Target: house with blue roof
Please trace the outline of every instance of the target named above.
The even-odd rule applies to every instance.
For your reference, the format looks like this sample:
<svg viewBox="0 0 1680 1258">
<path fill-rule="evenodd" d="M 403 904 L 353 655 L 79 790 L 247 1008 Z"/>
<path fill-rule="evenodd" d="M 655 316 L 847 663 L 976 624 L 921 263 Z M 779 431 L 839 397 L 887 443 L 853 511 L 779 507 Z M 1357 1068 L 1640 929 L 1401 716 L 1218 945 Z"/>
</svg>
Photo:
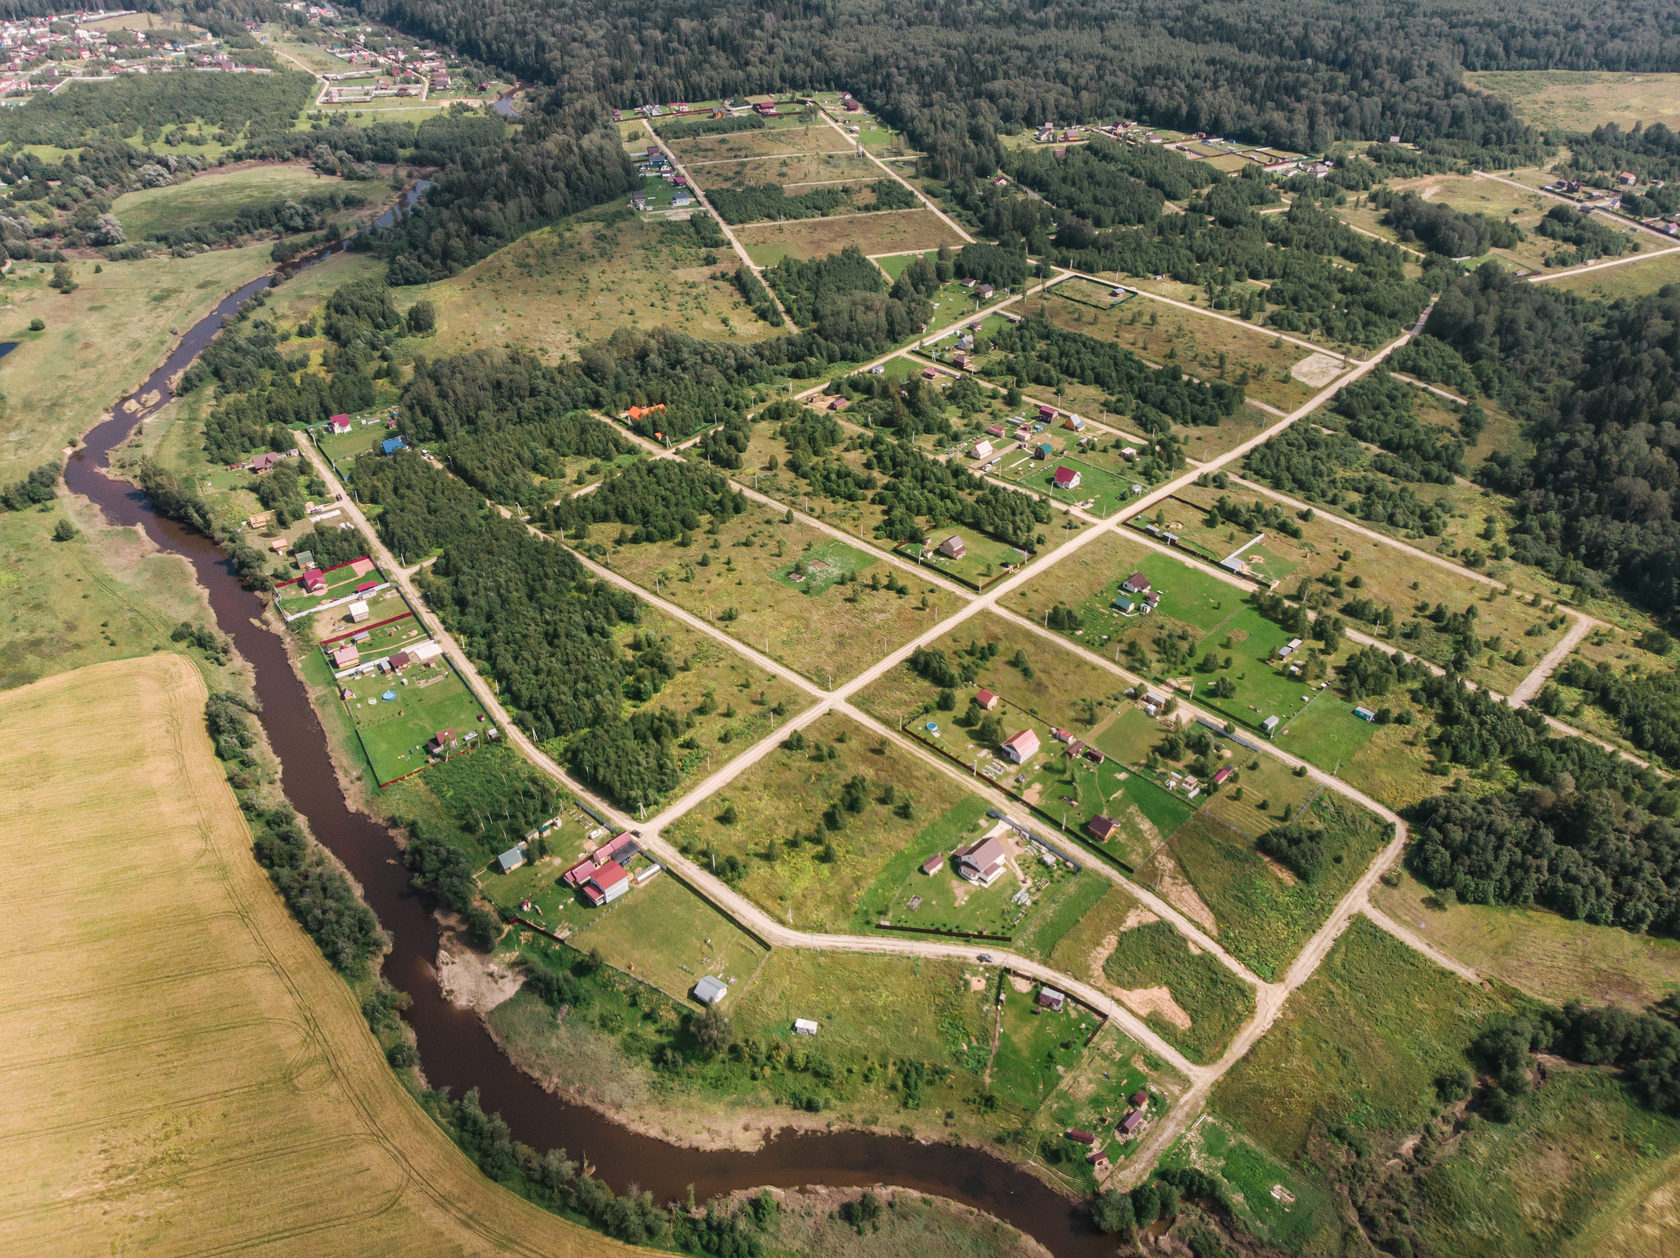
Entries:
<svg viewBox="0 0 1680 1258">
<path fill-rule="evenodd" d="M 407 448 L 404 438 L 399 435 L 385 439 L 382 443 L 381 447 L 383 454 L 389 456 Z"/>
</svg>

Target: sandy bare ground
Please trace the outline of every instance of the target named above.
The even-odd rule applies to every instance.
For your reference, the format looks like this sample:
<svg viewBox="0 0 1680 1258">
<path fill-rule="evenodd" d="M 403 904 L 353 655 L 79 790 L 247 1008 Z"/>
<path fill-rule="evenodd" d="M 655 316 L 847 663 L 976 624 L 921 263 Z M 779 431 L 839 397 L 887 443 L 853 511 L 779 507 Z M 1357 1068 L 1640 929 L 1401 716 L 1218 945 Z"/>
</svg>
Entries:
<svg viewBox="0 0 1680 1258">
<path fill-rule="evenodd" d="M 1321 387 L 1330 383 L 1345 369 L 1345 364 L 1339 359 L 1329 354 L 1315 353 L 1304 358 L 1294 364 L 1291 369 L 1291 375 L 1309 386 Z"/>
<path fill-rule="evenodd" d="M 436 962 L 437 977 L 442 994 L 454 1005 L 483 1014 L 489 1012 L 514 995 L 523 984 L 523 977 L 498 961 L 445 938 L 439 949 Z"/>
<path fill-rule="evenodd" d="M 1167 903 L 1193 921 L 1210 935 L 1217 936 L 1220 930 L 1216 918 L 1166 849 L 1158 849 L 1152 860 L 1159 876 L 1156 891 Z"/>
<path fill-rule="evenodd" d="M 1135 989 L 1114 988 L 1116 996 L 1141 1016 L 1157 1015 L 1180 1031 L 1188 1030 L 1192 1025 L 1192 1019 L 1177 1003 L 1170 989 L 1164 985 L 1147 988 Z"/>
</svg>

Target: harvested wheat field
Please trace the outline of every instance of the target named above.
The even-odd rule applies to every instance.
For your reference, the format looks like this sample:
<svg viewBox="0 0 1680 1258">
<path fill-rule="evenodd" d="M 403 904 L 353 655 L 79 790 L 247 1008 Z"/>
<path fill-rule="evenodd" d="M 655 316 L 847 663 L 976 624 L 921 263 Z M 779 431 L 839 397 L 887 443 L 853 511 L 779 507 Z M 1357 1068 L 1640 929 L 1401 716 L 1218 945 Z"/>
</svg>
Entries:
<svg viewBox="0 0 1680 1258">
<path fill-rule="evenodd" d="M 7 922 L 0 1015 L 0 1146 L 8 1172 L 0 1181 L 0 1252 L 185 1254 L 252 1248 L 278 1254 L 604 1254 L 630 1251 L 549 1216 L 485 1180 L 418 1108 L 385 1064 L 349 990 L 291 919 L 251 855 L 249 834 L 203 729 L 204 682 L 179 656 L 156 656 L 88 667 L 0 695 L 0 900 Z"/>
</svg>

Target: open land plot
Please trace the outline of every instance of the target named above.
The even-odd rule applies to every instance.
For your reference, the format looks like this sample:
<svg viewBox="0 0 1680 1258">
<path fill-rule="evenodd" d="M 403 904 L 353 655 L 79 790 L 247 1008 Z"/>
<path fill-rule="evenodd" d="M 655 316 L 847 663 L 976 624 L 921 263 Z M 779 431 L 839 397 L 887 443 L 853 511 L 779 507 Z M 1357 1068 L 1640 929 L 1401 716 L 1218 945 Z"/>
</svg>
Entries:
<svg viewBox="0 0 1680 1258">
<path fill-rule="evenodd" d="M 1653 293 L 1667 284 L 1680 282 L 1680 253 L 1669 253 L 1636 262 L 1607 268 L 1601 262 L 1597 267 L 1559 278 L 1548 285 L 1592 299 L 1607 301 L 1633 299 Z"/>
<path fill-rule="evenodd" d="M 1538 271 L 1547 269 L 1545 257 L 1559 249 L 1561 244 L 1534 231 L 1536 223 L 1559 202 L 1536 191 L 1523 191 L 1501 181 L 1480 177 L 1442 174 L 1391 184 L 1396 192 L 1412 191 L 1422 198 L 1465 213 L 1482 213 L 1492 218 L 1513 223 L 1524 231 L 1526 238 L 1512 247 L 1494 249 L 1481 260 L 1500 260 L 1516 268 Z M 1613 227 L 1624 235 L 1627 247 L 1624 255 L 1649 252 L 1657 244 L 1650 234 L 1608 216 L 1597 215 L 1594 221 Z M 1379 213 L 1370 209 L 1344 210 L 1337 211 L 1351 216 L 1348 221 L 1383 235 L 1393 236 L 1379 221 Z"/>
<path fill-rule="evenodd" d="M 1022 314 L 1041 307 L 1052 322 L 1071 331 L 1119 344 L 1152 364 L 1177 363 L 1189 374 L 1205 381 L 1241 385 L 1247 396 L 1286 411 L 1304 404 L 1327 380 L 1316 387 L 1293 374 L 1294 367 L 1312 356 L 1311 352 L 1281 338 L 1144 297 L 1107 309 L 1099 309 L 1064 295 L 1065 283 L 1023 303 Z"/>
<path fill-rule="evenodd" d="M 727 258 L 699 248 L 687 222 L 666 222 L 610 214 L 578 217 L 529 233 L 460 274 L 413 292 L 432 301 L 438 312 L 438 350 L 454 352 L 518 341 L 547 354 L 569 354 L 625 325 L 667 326 L 707 340 L 749 342 L 771 335 L 718 268 Z"/>
<path fill-rule="evenodd" d="M 188 229 L 231 221 L 241 209 L 336 189 L 361 193 L 365 190 L 333 176 L 324 175 L 305 164 L 289 163 L 280 165 L 259 165 L 231 171 L 209 171 L 182 183 L 125 193 L 114 202 L 111 210 L 118 216 L 130 240 L 143 240 L 160 231 Z"/>
<path fill-rule="evenodd" d="M 719 765 L 809 705 L 809 695 L 786 680 L 757 668 L 722 642 L 652 608 L 644 607 L 638 624 L 617 630 L 628 673 L 634 669 L 634 655 L 627 649 L 632 639 L 642 642 L 642 651 L 657 650 L 676 665 L 676 671 L 646 703 L 627 705 L 625 717 L 642 708 L 667 711 L 692 724 L 678 748 L 678 780 L 664 798 L 674 798 L 708 772 L 714 761 Z M 563 762 L 566 745 L 573 739 L 554 739 L 544 747 Z M 662 800 L 650 798 L 639 802 L 652 809 Z"/>
<path fill-rule="evenodd" d="M 1559 1004 L 1575 998 L 1590 1004 L 1614 1003 L 1641 1010 L 1680 987 L 1680 942 L 1569 919 L 1548 911 L 1440 902 L 1429 889 L 1407 874 L 1395 887 L 1379 886 L 1372 896 L 1377 907 L 1479 973 L 1506 982 L 1536 998 Z"/>
<path fill-rule="evenodd" d="M 863 581 L 832 585 L 816 594 L 778 578 L 803 554 L 832 545 L 832 537 L 800 521 L 785 522 L 779 512 L 749 502 L 747 510 L 720 527 L 713 550 L 704 544 L 686 548 L 674 543 L 625 544 L 610 548 L 612 566 L 634 581 L 691 612 L 714 621 L 720 628 L 821 684 L 839 684 L 880 657 L 887 650 L 915 636 L 958 605 L 960 595 L 930 586 L 924 600 L 914 595 L 913 575 L 901 572 L 901 580 L 912 583 L 912 595 L 872 589 Z M 851 560 L 861 569 L 876 559 L 864 551 Z"/>
<path fill-rule="evenodd" d="M 1091 273 L 1104 283 L 1135 289 L 1142 294 L 1158 296 L 1202 307 L 1209 306 L 1204 288 L 1166 276 L 1157 279 L 1150 275 L 1138 275 L 1116 271 L 1097 271 Z M 1289 334 L 1300 340 L 1324 347 L 1325 351 L 1339 356 L 1360 355 L 1368 352 L 1362 347 L 1333 339 L 1321 329 L 1289 330 Z M 1252 280 L 1231 285 L 1230 292 L 1234 295 L 1256 294 L 1262 299 L 1262 313 L 1275 305 L 1268 300 L 1269 282 Z M 1264 335 L 1265 329 L 1256 324 L 1256 330 Z M 1353 265 L 1344 261 L 1340 265 Z M 1288 310 L 1287 306 L 1275 308 Z"/>
<path fill-rule="evenodd" d="M 0 690 L 25 685 L 37 679 L 116 657 L 144 656 L 155 650 L 170 649 L 169 633 L 182 619 L 200 623 L 205 619 L 200 589 L 187 578 L 180 559 L 162 554 L 132 528 L 112 528 L 97 507 L 80 498 L 63 497 L 51 511 L 0 512 Z M 67 518 L 81 531 L 79 537 L 63 543 L 51 540 L 57 524 Z"/>
<path fill-rule="evenodd" d="M 1171 429 L 1187 459 L 1205 462 L 1217 458 L 1278 422 L 1278 417 L 1246 401 L 1237 411 L 1216 425 L 1192 425 L 1174 424 Z"/>
<path fill-rule="evenodd" d="M 1504 590 L 1417 557 L 1348 528 L 1333 517 L 1319 516 L 1298 522 L 1303 536 L 1294 539 L 1273 531 L 1265 534 L 1264 549 L 1276 558 L 1259 566 L 1291 592 L 1300 581 L 1333 585 L 1335 577 L 1343 578 L 1343 600 L 1365 599 L 1393 610 L 1396 623 L 1390 644 L 1446 667 L 1458 648 L 1453 639 L 1437 629 L 1432 612 L 1419 610 L 1421 604 L 1444 605 L 1456 614 L 1475 609 L 1475 632 L 1485 645 L 1464 671 L 1473 679 L 1506 694 L 1532 669 L 1533 665 L 1566 631 L 1556 615 L 1532 606 Z M 1178 500 L 1166 504 L 1167 528 L 1182 524 L 1186 541 L 1197 537 L 1211 554 L 1226 546 L 1234 550 L 1255 535 L 1224 522 L 1212 529 L 1196 519 L 1195 508 L 1211 508 L 1222 491 L 1191 485 L 1180 495 L 1186 506 L 1174 520 L 1172 510 Z M 1374 634 L 1377 627 L 1350 617 L 1351 626 Z M 1356 588 L 1344 584 L 1357 575 L 1362 585 Z M 1240 502 L 1248 490 L 1228 495 Z"/>
<path fill-rule="evenodd" d="M 874 260 L 889 277 L 894 280 L 916 260 L 923 257 L 931 258 L 936 257 L 937 251 L 914 251 L 878 256 Z"/>
<path fill-rule="evenodd" d="M 1594 1240 L 1653 1208 L 1672 1236 L 1672 1174 L 1680 1144 L 1680 1124 L 1635 1108 L 1622 1084 L 1604 1073 L 1557 1064 L 1507 1123 L 1437 1125 L 1436 1073 L 1465 1066 L 1464 1048 L 1489 1017 L 1511 1009 L 1498 995 L 1466 984 L 1357 918 L 1312 979 L 1293 997 L 1276 1025 L 1215 1089 L 1211 1102 L 1214 1113 L 1282 1164 L 1311 1177 L 1327 1132 L 1338 1123 L 1360 1133 L 1379 1163 L 1429 1126 L 1446 1142 L 1414 1171 L 1417 1209 L 1409 1222 L 1434 1252 L 1482 1256 L 1601 1252 Z M 1309 1229 L 1303 1219 L 1295 1224 L 1305 1233 L 1340 1226 L 1324 1220 Z M 1636 1246 L 1630 1252 L 1661 1252 Z"/>
<path fill-rule="evenodd" d="M 310 640 L 320 643 L 332 643 L 364 631 L 369 634 L 368 640 L 357 644 L 363 660 L 387 656 L 427 637 L 424 626 L 415 618 L 401 592 L 394 585 L 359 601 L 367 603 L 367 616 L 360 620 L 353 619 L 350 610 L 352 603 L 322 608 L 308 618 Z"/>
<path fill-rule="evenodd" d="M 981 591 L 998 580 L 1013 574 L 1034 558 L 1033 553 L 1010 545 L 966 525 L 958 524 L 943 524 L 922 543 L 906 543 L 897 548 L 899 554 L 920 567 L 938 572 L 976 591 Z M 940 552 L 938 548 L 954 537 L 963 542 L 962 555 L 954 558 Z M 1072 535 L 1058 530 L 1047 535 L 1058 544 Z"/>
<path fill-rule="evenodd" d="M 483 743 L 494 729 L 473 694 L 445 657 L 409 666 L 399 678 L 373 673 L 338 680 L 340 696 L 355 723 L 359 739 L 381 785 L 424 769 L 430 761 L 425 745 L 438 731 L 453 730 L 466 750 Z"/>
<path fill-rule="evenodd" d="M 849 181 L 871 181 L 883 177 L 879 168 L 867 159 L 851 151 L 836 152 L 804 152 L 777 156 L 714 160 L 689 168 L 694 181 L 704 190 L 751 185 L 779 184 L 797 193 L 814 186 Z"/>
<path fill-rule="evenodd" d="M 800 156 L 851 152 L 855 147 L 823 122 L 815 121 L 803 126 L 773 126 L 762 129 L 678 139 L 669 143 L 669 151 L 698 179 L 703 181 L 706 163 L 734 159 L 776 157 L 786 154 Z"/>
<path fill-rule="evenodd" d="M 608 962 L 635 975 L 679 1001 L 686 1000 L 695 983 L 704 975 L 716 976 L 738 992 L 751 977 L 769 951 L 668 872 L 600 909 L 587 909 L 584 925 L 569 940 L 582 950 L 599 949 Z"/>
<path fill-rule="evenodd" d="M 1254 992 L 1211 954 L 1197 950 L 1169 924 L 1153 916 L 1122 888 L 1112 887 L 1057 944 L 1049 959 L 1056 968 L 1116 997 L 1197 1062 L 1214 1061 L 1239 1026 L 1254 1012 Z"/>
<path fill-rule="evenodd" d="M 1171 877 L 1170 859 L 1217 919 L 1220 943 L 1261 977 L 1271 979 L 1281 972 L 1389 838 L 1389 829 L 1378 818 L 1331 794 L 1321 793 L 1311 800 L 1305 811 L 1292 814 L 1299 824 L 1321 830 L 1325 859 L 1319 873 L 1309 883 L 1259 854 L 1252 835 L 1237 830 L 1204 811 L 1179 828 L 1157 858 L 1157 867 L 1145 866 L 1137 876 L 1147 883 L 1156 875 Z"/>
<path fill-rule="evenodd" d="M 322 74 L 344 74 L 353 71 L 354 67 L 351 63 L 333 54 L 320 44 L 308 40 L 280 38 L 272 44 L 273 51 L 283 59 L 294 60 L 313 73 Z"/>
<path fill-rule="evenodd" d="M 872 212 L 850 217 L 835 217 L 753 225 L 736 229 L 736 235 L 756 263 L 767 267 L 787 256 L 808 259 L 838 253 L 848 245 L 857 245 L 866 255 L 932 249 L 944 244 L 959 248 L 962 239 L 929 209 Z"/>
<path fill-rule="evenodd" d="M 1257 1237 L 1288 1252 L 1320 1253 L 1334 1238 L 1335 1196 L 1307 1175 L 1288 1168 L 1212 1114 L 1204 1113 L 1161 1159 L 1164 1167 L 1194 1167 L 1223 1179 L 1231 1193 L 1235 1216 Z"/>
<path fill-rule="evenodd" d="M 9 1247 L 26 1253 L 130 1246 L 151 1252 L 192 1253 L 235 1243 L 285 1253 L 331 1255 L 396 1250 L 420 1254 L 501 1253 L 526 1247 L 569 1255 L 629 1252 L 540 1210 L 484 1179 L 404 1090 L 361 1016 L 358 998 L 297 927 L 251 855 L 251 838 L 203 728 L 204 686 L 195 668 L 179 657 L 159 656 L 86 669 L 0 697 L 0 726 L 9 731 L 0 803 L 6 866 L 29 880 L 33 893 L 10 906 L 22 933 L 8 960 L 37 979 L 13 983 L 3 1020 L 8 1045 L 0 1069 L 15 1097 L 0 1125 L 15 1164 L 0 1193 Z M 89 861 L 120 863 L 122 877 L 88 877 Z M 270 1193 L 248 1194 L 254 1150 Z M 134 719 L 112 724 L 113 703 Z"/>
<path fill-rule="evenodd" d="M 1442 1070 L 1464 1064 L 1464 1049 L 1489 1015 L 1509 1008 L 1498 996 L 1467 984 L 1361 918 L 1355 918 L 1313 977 L 1293 995 L 1279 1020 L 1246 1057 L 1214 1088 L 1212 1109 L 1285 1165 L 1300 1166 L 1306 1157 L 1315 1124 L 1348 1119 L 1371 1136 L 1408 1132 L 1433 1111 L 1436 1101 L 1435 1077 Z"/>
<path fill-rule="evenodd" d="M 5 281 L 7 306 L 0 310 L 0 337 L 19 343 L 3 360 L 8 419 L 0 443 L 0 481 L 10 483 L 47 460 L 57 460 L 66 445 L 80 439 L 121 396 L 137 387 L 173 345 L 177 336 L 230 292 L 272 267 L 267 245 L 205 252 L 188 258 L 156 258 L 104 263 L 97 275 L 92 260 L 69 263 L 78 286 L 68 296 L 48 287 L 51 264 L 15 262 Z M 42 332 L 26 330 L 35 316 L 46 322 Z"/>
<path fill-rule="evenodd" d="M 1477 71 L 1465 74 L 1469 84 L 1507 100 L 1524 120 L 1536 126 L 1567 132 L 1587 132 L 1612 122 L 1627 131 L 1639 122 L 1647 126 L 1660 122 L 1672 127 L 1680 125 L 1680 74 L 1545 70 L 1523 71 Z"/>
<path fill-rule="evenodd" d="M 910 868 L 980 833 L 985 809 L 935 766 L 840 715 L 821 717 L 790 746 L 777 747 L 721 793 L 667 827 L 669 835 L 709 866 L 712 854 L 741 890 L 778 920 L 790 918 L 797 929 L 844 930 L 873 924 L 908 870 L 889 878 L 880 898 L 863 895 L 902 853 Z M 862 785 L 846 796 L 847 782 L 861 777 Z"/>
</svg>

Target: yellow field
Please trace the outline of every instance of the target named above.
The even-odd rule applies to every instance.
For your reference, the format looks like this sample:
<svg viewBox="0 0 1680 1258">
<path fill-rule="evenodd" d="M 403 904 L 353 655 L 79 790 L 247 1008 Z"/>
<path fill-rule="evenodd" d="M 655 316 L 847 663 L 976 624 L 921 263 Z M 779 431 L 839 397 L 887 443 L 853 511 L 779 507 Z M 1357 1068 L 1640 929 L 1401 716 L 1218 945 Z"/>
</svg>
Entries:
<svg viewBox="0 0 1680 1258">
<path fill-rule="evenodd" d="M 162 655 L 87 668 L 0 696 L 0 860 L 7 871 L 7 992 L 0 1000 L 0 1079 L 9 1098 L 0 1120 L 8 1172 L 0 1186 L 0 1251 L 11 1253 L 202 1253 L 231 1248 L 302 1254 L 605 1254 L 631 1251 L 552 1217 L 483 1179 L 403 1090 L 361 1018 L 354 995 L 296 926 L 250 854 L 250 837 L 202 727 L 203 682 L 184 658 Z"/>
<path fill-rule="evenodd" d="M 736 235 L 753 259 L 762 266 L 770 266 L 788 256 L 805 259 L 827 256 L 855 243 L 867 255 L 934 249 L 945 243 L 957 249 L 963 243 L 954 231 L 927 208 L 867 213 L 751 225 L 734 229 Z"/>
</svg>

